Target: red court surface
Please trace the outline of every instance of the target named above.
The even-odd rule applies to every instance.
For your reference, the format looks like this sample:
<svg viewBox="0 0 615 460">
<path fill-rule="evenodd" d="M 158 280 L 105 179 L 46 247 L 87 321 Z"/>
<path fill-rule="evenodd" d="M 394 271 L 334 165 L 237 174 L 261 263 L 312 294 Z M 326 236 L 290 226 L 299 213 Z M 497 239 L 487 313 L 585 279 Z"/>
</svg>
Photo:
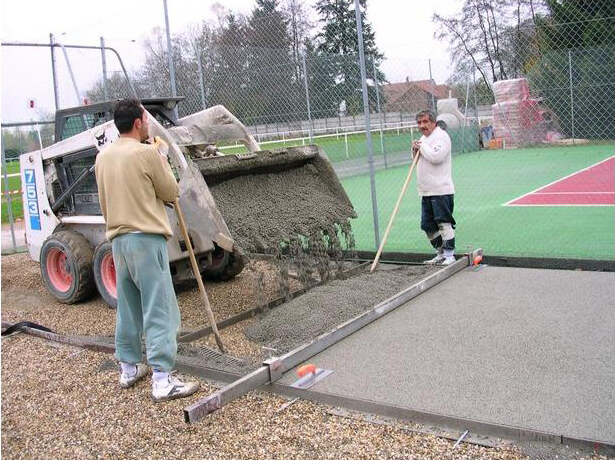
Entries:
<svg viewBox="0 0 615 460">
<path fill-rule="evenodd" d="M 615 206 L 615 157 L 611 157 L 603 161 L 565 177 L 511 201 L 505 205 L 512 206 Z"/>
</svg>

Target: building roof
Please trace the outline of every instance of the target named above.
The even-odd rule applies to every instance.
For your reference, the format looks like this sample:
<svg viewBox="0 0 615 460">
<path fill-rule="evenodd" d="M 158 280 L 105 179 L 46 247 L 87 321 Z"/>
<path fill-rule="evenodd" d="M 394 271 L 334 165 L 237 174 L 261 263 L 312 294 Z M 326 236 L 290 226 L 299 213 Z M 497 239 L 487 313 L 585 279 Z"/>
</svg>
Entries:
<svg viewBox="0 0 615 460">
<path fill-rule="evenodd" d="M 416 87 L 430 95 L 433 94 L 436 99 L 445 99 L 449 97 L 450 88 L 446 85 L 438 85 L 432 80 L 428 80 L 410 81 L 406 80 L 406 82 L 386 84 L 381 87 L 387 96 L 387 103 L 394 103 L 403 97 L 403 95 L 414 87 Z"/>
</svg>

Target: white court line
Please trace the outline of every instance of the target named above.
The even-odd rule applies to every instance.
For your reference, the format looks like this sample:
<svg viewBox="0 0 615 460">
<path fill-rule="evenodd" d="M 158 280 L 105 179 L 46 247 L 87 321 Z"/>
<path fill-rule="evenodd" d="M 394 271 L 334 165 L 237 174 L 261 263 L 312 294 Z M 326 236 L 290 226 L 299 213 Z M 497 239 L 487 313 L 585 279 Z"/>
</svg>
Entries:
<svg viewBox="0 0 615 460">
<path fill-rule="evenodd" d="M 576 195 L 580 194 L 587 195 L 597 194 L 598 195 L 602 195 L 607 194 L 605 195 L 615 194 L 615 192 L 601 192 L 597 191 L 599 192 L 536 192 L 537 195 Z"/>
<path fill-rule="evenodd" d="M 509 207 L 565 207 L 563 206 L 570 207 L 613 207 L 613 204 L 510 204 Z"/>
<path fill-rule="evenodd" d="M 575 172 L 568 175 L 536 189 L 518 197 L 510 200 L 500 206 L 521 206 L 519 205 L 512 205 L 511 203 L 539 191 L 573 176 L 582 172 L 590 169 L 614 158 L 615 158 L 615 155 L 607 158 L 606 159 Z M 542 206 L 550 206 L 548 205 L 539 205 Z M 599 206 L 606 206 L 604 205 L 596 205 Z M 560 206 L 566 206 L 564 205 L 557 205 Z M 521 205 L 524 206 L 529 206 L 527 205 Z"/>
</svg>

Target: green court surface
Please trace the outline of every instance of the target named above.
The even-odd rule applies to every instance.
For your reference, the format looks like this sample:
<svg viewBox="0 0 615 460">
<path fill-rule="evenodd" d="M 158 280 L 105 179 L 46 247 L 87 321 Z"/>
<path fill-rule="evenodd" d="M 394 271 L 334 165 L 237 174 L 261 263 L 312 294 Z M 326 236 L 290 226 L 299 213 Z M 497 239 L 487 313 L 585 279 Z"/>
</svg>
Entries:
<svg viewBox="0 0 615 460">
<path fill-rule="evenodd" d="M 601 260 L 615 260 L 615 206 L 542 206 L 512 207 L 503 205 L 509 201 L 590 166 L 615 154 L 615 145 L 608 143 L 566 147 L 546 147 L 529 149 L 484 151 L 461 154 L 453 156 L 453 174 L 456 190 L 454 215 L 457 221 L 456 237 L 457 253 L 464 253 L 470 248 L 482 247 L 487 255 L 596 259 Z M 415 174 L 404 197 L 384 250 L 417 253 L 429 253 L 432 249 L 420 228 L 420 199 L 417 195 Z M 359 216 L 352 222 L 358 249 L 375 251 L 376 245 L 374 236 L 369 175 L 362 175 L 341 180 Z M 402 166 L 376 172 L 376 186 L 381 240 L 408 172 L 409 166 Z"/>
</svg>

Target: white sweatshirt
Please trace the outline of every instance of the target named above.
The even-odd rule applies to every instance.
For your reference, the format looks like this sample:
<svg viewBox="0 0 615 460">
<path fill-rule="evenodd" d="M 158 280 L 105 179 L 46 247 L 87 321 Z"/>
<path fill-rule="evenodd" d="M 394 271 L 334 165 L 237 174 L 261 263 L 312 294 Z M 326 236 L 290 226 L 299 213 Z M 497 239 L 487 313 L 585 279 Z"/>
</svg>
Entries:
<svg viewBox="0 0 615 460">
<path fill-rule="evenodd" d="M 451 170 L 451 143 L 450 138 L 446 132 L 437 126 L 432 133 L 427 137 L 423 135 L 419 140 L 421 143 L 420 151 L 421 155 L 417 164 L 417 171 L 418 193 L 421 196 L 447 195 L 455 193 Z"/>
</svg>

